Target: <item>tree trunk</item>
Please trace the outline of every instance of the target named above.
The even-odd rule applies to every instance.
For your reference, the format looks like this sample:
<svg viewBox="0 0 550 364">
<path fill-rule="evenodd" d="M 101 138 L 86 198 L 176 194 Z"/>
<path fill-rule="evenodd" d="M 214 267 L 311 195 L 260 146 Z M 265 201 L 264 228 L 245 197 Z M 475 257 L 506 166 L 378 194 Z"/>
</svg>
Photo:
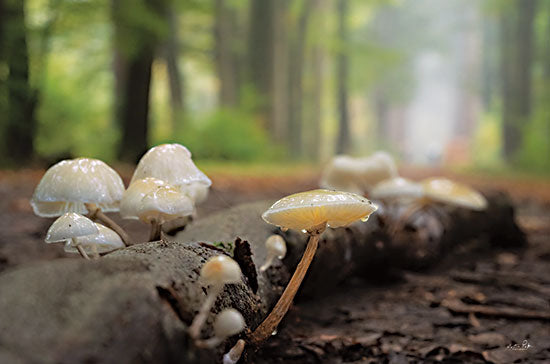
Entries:
<svg viewBox="0 0 550 364">
<path fill-rule="evenodd" d="M 290 148 L 291 156 L 295 158 L 300 158 L 303 154 L 304 150 L 303 145 L 304 141 L 303 134 L 303 70 L 305 54 L 305 42 L 307 34 L 308 22 L 311 9 L 313 4 L 313 0 L 303 0 L 302 7 L 297 22 L 294 37 L 291 37 L 289 57 L 289 95 L 288 103 L 289 107 L 288 117 Z"/>
<path fill-rule="evenodd" d="M 289 35 L 288 29 L 290 25 L 289 12 L 289 4 L 288 0 L 277 0 L 274 4 L 273 14 L 274 18 L 273 22 L 274 30 L 273 34 L 274 38 L 273 63 L 272 103 L 273 131 L 273 138 L 275 142 L 288 144 L 289 126 L 288 120 L 289 106 L 289 98 L 288 93 L 290 80 L 288 76 L 289 68 Z"/>
<path fill-rule="evenodd" d="M 215 50 L 215 58 L 218 76 L 220 81 L 219 96 L 219 102 L 222 107 L 238 107 L 240 100 L 240 88 L 238 66 L 239 59 L 236 38 L 238 36 L 236 26 L 236 17 L 235 10 L 228 6 L 227 0 L 215 0 L 215 24 L 214 28 Z"/>
<path fill-rule="evenodd" d="M 233 255 L 243 270 L 242 283 L 226 285 L 209 316 L 203 337 L 210 337 L 214 315 L 224 308 L 233 307 L 243 314 L 248 328 L 252 330 L 260 324 L 280 295 L 303 252 L 307 238 L 305 234 L 291 231 L 284 233 L 262 221 L 260 215 L 271 203 L 263 202 L 235 207 L 190 224 L 173 242 L 166 241 L 138 244 L 110 254 L 96 261 L 64 259 L 36 264 L 10 270 L 0 276 L 0 362 L 81 363 L 207 363 L 220 362 L 221 356 L 238 338 L 231 338 L 215 349 L 207 350 L 195 347 L 187 334 L 188 327 L 204 300 L 209 289 L 199 280 L 200 268 L 209 257 L 222 254 Z M 504 195 L 492 195 L 487 212 L 475 212 L 463 210 L 445 211 L 446 218 L 439 219 L 431 210 L 420 215 L 410 228 L 401 231 L 390 241 L 387 228 L 393 221 L 389 212 L 383 217 L 374 215 L 368 223 L 357 223 L 345 228 L 327 230 L 321 238 L 320 246 L 300 293 L 322 298 L 353 275 L 367 277 L 373 280 L 388 279 L 388 269 L 425 260 L 426 255 L 431 257 L 430 264 L 436 263 L 456 243 L 462 244 L 462 251 L 474 237 L 473 249 L 493 243 L 498 246 L 522 246 L 526 239 L 513 220 L 513 209 Z M 264 242 L 274 232 L 284 235 L 288 246 L 288 256 L 263 273 L 256 276 L 257 267 L 265 261 L 267 254 Z M 201 241 L 223 242 L 222 248 Z M 243 243 L 238 236 L 251 243 Z M 247 347 L 247 352 L 253 352 L 253 348 Z"/>
<path fill-rule="evenodd" d="M 280 0 L 251 0 L 250 7 L 250 17 L 249 38 L 248 55 L 250 68 L 249 77 L 249 81 L 258 99 L 259 105 L 257 109 L 261 125 L 272 134 L 274 129 L 272 115 L 271 94 L 273 79 L 273 19 L 274 1 Z"/>
<path fill-rule="evenodd" d="M 350 125 L 348 107 L 348 82 L 349 60 L 347 47 L 348 37 L 347 23 L 348 11 L 348 0 L 338 0 L 337 8 L 338 26 L 338 37 L 340 45 L 337 57 L 337 93 L 339 117 L 337 142 L 336 147 L 336 154 L 343 154 L 349 152 L 351 148 L 350 143 Z"/>
<path fill-rule="evenodd" d="M 122 130 L 118 156 L 121 160 L 134 163 L 147 150 L 148 142 L 149 98 L 151 79 L 152 64 L 155 52 L 161 38 L 158 30 L 146 27 L 137 21 L 132 14 L 136 6 L 141 11 L 147 12 L 147 16 L 156 17 L 160 24 L 163 17 L 161 4 L 153 0 L 141 0 L 137 2 L 129 0 L 112 0 L 112 12 L 115 34 L 114 45 L 115 49 L 116 105 L 116 117 Z"/>
<path fill-rule="evenodd" d="M 4 144 L 11 160 L 17 164 L 28 162 L 34 155 L 33 141 L 36 125 L 35 117 L 36 101 L 36 93 L 31 89 L 29 81 L 29 60 L 25 22 L 25 1 L 4 1 L 2 12 L 3 47 L 0 51 L 2 53 L 9 71 L 6 82 L 8 102 L 6 120 L 6 130 L 4 134 Z"/>
<path fill-rule="evenodd" d="M 166 63 L 170 92 L 170 101 L 172 117 L 172 131 L 178 130 L 182 130 L 184 123 L 184 103 L 185 99 L 184 94 L 184 80 L 178 62 L 180 51 L 178 33 L 177 14 L 173 6 L 168 6 L 164 9 L 164 13 L 166 21 L 169 26 L 169 29 L 165 43 L 163 55 Z"/>
<path fill-rule="evenodd" d="M 531 68 L 533 56 L 532 42 L 533 38 L 533 22 L 536 0 L 516 0 L 514 3 L 516 7 L 512 12 L 503 12 L 501 20 L 501 65 L 503 112 L 503 153 L 505 160 L 512 163 L 521 145 L 524 125 L 529 121 L 531 106 Z"/>
</svg>

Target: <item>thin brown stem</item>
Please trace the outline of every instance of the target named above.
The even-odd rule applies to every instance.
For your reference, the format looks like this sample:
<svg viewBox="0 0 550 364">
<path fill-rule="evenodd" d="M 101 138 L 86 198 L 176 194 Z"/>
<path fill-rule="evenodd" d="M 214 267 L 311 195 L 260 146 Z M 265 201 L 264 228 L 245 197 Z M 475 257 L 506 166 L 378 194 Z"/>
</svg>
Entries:
<svg viewBox="0 0 550 364">
<path fill-rule="evenodd" d="M 81 245 L 76 245 L 76 248 L 77 250 L 84 259 L 89 260 L 90 260 L 90 258 L 85 251 Z"/>
<path fill-rule="evenodd" d="M 155 241 L 160 240 L 162 223 L 157 219 L 153 219 L 152 221 L 151 219 L 151 228 L 150 232 L 149 241 Z"/>
<path fill-rule="evenodd" d="M 99 208 L 94 204 L 90 203 L 86 203 L 85 205 L 89 212 L 87 216 L 91 219 L 99 221 L 109 228 L 116 232 L 121 238 L 126 247 L 130 245 L 130 238 L 124 229 L 113 220 L 103 213 L 100 208 Z"/>
<path fill-rule="evenodd" d="M 295 296 L 305 276 L 317 249 L 320 234 L 318 233 L 311 234 L 302 258 L 299 263 L 290 281 L 273 309 L 266 319 L 262 322 L 250 336 L 250 342 L 257 345 L 269 338 L 276 329 L 290 307 Z"/>
</svg>

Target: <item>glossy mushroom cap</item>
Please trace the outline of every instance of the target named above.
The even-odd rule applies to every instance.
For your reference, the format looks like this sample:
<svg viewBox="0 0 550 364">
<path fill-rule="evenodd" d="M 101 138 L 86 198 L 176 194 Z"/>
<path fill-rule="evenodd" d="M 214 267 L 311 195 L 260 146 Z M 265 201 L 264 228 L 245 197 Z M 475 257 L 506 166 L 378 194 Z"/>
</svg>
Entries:
<svg viewBox="0 0 550 364">
<path fill-rule="evenodd" d="M 125 191 L 120 204 L 120 213 L 123 218 L 128 219 L 139 219 L 144 222 L 149 223 L 154 219 L 161 221 L 192 215 L 194 208 L 193 203 L 190 198 L 175 187 L 159 179 L 149 177 L 141 180 L 137 180 L 131 183 L 128 189 Z"/>
<path fill-rule="evenodd" d="M 369 198 L 384 200 L 404 200 L 408 201 L 412 200 L 416 200 L 424 196 L 424 191 L 422 185 L 418 183 L 402 177 L 397 177 L 385 180 L 377 184 L 369 193 Z"/>
<path fill-rule="evenodd" d="M 369 191 L 374 185 L 386 179 L 397 177 L 397 169 L 394 160 L 388 153 L 379 151 L 370 156 L 362 158 L 354 158 L 346 155 L 336 156 L 329 164 L 323 173 L 323 176 L 320 183 L 321 187 L 345 191 L 359 194 L 363 194 Z"/>
<path fill-rule="evenodd" d="M 67 212 L 74 212 L 85 215 L 88 211 L 84 203 L 94 203 L 104 211 L 118 211 L 120 200 L 124 191 L 124 185 L 120 176 L 110 167 L 100 160 L 85 158 L 79 158 L 61 161 L 48 169 L 36 188 L 30 202 L 36 215 L 43 217 L 52 217 L 59 216 Z"/>
<path fill-rule="evenodd" d="M 245 322 L 243 317 L 241 313 L 235 309 L 231 308 L 228 308 L 219 313 L 216 317 L 213 325 L 214 331 L 215 336 L 219 338 L 224 338 L 232 336 L 237 334 L 242 331 L 245 327 Z"/>
<path fill-rule="evenodd" d="M 227 256 L 223 255 L 218 255 L 207 260 L 201 269 L 200 274 L 201 279 L 208 285 L 214 285 L 236 283 L 241 282 L 241 270 L 238 264 L 234 260 Z"/>
<path fill-rule="evenodd" d="M 98 229 L 98 233 L 84 236 L 76 238 L 78 245 L 83 246 L 85 253 L 106 253 L 121 248 L 125 247 L 119 235 L 112 230 L 100 224 L 96 223 L 95 224 Z M 65 252 L 72 253 L 79 253 L 75 246 L 71 241 L 67 241 L 64 248 Z"/>
<path fill-rule="evenodd" d="M 282 259 L 285 257 L 287 250 L 286 243 L 282 236 L 275 234 L 270 236 L 269 236 L 265 243 L 268 253 L 278 258 L 278 259 Z"/>
<path fill-rule="evenodd" d="M 98 233 L 99 229 L 94 222 L 86 217 L 76 213 L 66 213 L 54 221 L 48 230 L 45 242 L 50 243 L 66 241 L 70 240 L 70 239 Z"/>
<path fill-rule="evenodd" d="M 445 178 L 430 178 L 425 180 L 421 181 L 426 196 L 432 200 L 443 203 L 475 210 L 483 210 L 487 208 L 487 201 L 483 195 L 468 186 L 455 182 Z"/>
<path fill-rule="evenodd" d="M 334 228 L 348 225 L 360 219 L 365 221 L 378 208 L 371 201 L 359 195 L 347 192 L 318 189 L 294 194 L 283 198 L 273 204 L 262 216 L 265 221 L 271 224 L 284 228 L 303 230 L 308 230 L 312 228 L 325 223 L 330 227 Z"/>
<path fill-rule="evenodd" d="M 208 188 L 211 184 L 211 180 L 201 171 L 196 167 L 192 160 L 190 151 L 185 147 L 179 144 L 163 144 L 152 148 L 141 158 L 135 171 L 130 184 L 138 180 L 150 177 L 157 178 L 181 189 L 192 198 L 194 202 L 198 203 L 205 199 L 207 194 Z"/>
</svg>

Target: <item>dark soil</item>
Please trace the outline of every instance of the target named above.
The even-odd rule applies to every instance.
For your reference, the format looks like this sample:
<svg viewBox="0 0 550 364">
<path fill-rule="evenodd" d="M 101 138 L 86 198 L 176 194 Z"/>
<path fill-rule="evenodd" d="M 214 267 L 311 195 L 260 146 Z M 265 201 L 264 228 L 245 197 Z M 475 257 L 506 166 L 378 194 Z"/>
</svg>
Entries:
<svg viewBox="0 0 550 364">
<path fill-rule="evenodd" d="M 529 245 L 523 250 L 491 250 L 481 243 L 476 253 L 455 251 L 429 272 L 401 272 L 389 282 L 377 283 L 354 279 L 344 283 L 337 292 L 314 300 L 301 300 L 294 306 L 276 335 L 257 353 L 247 353 L 246 359 L 255 363 L 412 363 L 550 363 L 550 186 L 549 182 L 477 178 L 468 180 L 482 189 L 496 186 L 511 193 L 517 205 L 519 223 L 528 235 Z M 43 243 L 43 239 L 52 219 L 35 218 L 28 203 L 30 196 L 44 171 L 23 170 L 16 172 L 0 172 L 0 271 L 42 260 L 67 258 L 60 245 Z M 270 177 L 213 176 L 214 184 L 208 200 L 199 208 L 198 217 L 246 201 L 280 197 L 286 194 L 315 187 L 316 176 Z M 139 222 L 118 220 L 137 243 L 147 238 L 149 229 Z M 408 171 L 408 175 L 421 176 L 426 172 Z"/>
</svg>

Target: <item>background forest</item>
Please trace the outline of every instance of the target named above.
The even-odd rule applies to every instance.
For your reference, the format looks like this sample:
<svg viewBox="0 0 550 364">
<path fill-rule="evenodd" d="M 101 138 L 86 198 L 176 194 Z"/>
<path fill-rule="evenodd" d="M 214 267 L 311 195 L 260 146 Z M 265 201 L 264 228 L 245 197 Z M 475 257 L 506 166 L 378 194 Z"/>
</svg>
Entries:
<svg viewBox="0 0 550 364">
<path fill-rule="evenodd" d="M 404 162 L 497 169 L 510 167 L 546 173 L 550 166 L 550 1 L 536 0 L 385 0 L 0 0 L 0 110 L 1 162 L 10 167 L 32 162 L 46 164 L 72 156 L 87 156 L 135 163 L 148 146 L 164 142 L 179 142 L 189 147 L 195 158 L 212 160 L 321 162 L 338 153 L 362 155 L 384 147 Z"/>
</svg>

